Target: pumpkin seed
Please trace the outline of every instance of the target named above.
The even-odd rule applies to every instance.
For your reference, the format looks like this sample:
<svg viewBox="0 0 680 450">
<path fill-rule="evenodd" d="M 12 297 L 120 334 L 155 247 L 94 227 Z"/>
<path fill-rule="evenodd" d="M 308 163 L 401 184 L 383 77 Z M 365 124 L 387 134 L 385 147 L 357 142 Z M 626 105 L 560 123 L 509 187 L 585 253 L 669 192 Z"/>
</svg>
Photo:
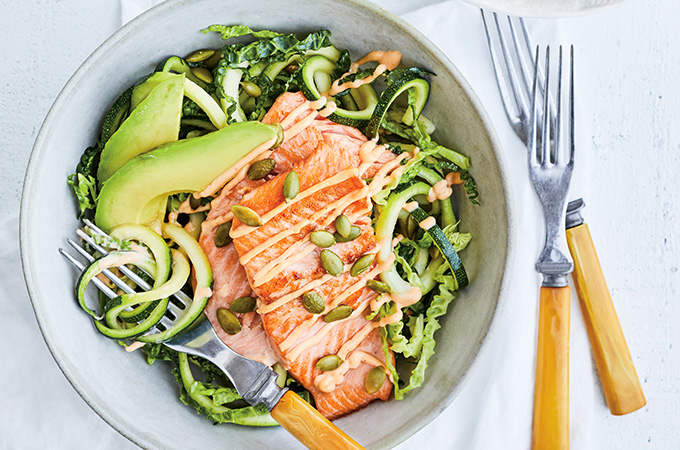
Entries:
<svg viewBox="0 0 680 450">
<path fill-rule="evenodd" d="M 202 136 L 208 133 L 208 130 L 202 129 L 200 130 L 193 130 L 188 132 L 186 136 L 186 139 L 189 139 Z"/>
<path fill-rule="evenodd" d="M 310 235 L 310 241 L 315 245 L 322 248 L 326 248 L 330 247 L 335 244 L 335 239 L 331 233 L 327 231 L 323 230 L 315 230 Z"/>
<path fill-rule="evenodd" d="M 412 217 L 414 216 L 409 215 L 407 219 L 407 222 L 406 237 L 410 239 L 414 239 L 416 237 L 418 229 L 418 222 Z"/>
<path fill-rule="evenodd" d="M 190 194 L 189 199 L 189 205 L 192 210 L 196 210 L 197 209 L 201 206 L 201 201 L 198 197 L 197 199 L 193 194 Z"/>
<path fill-rule="evenodd" d="M 203 63 L 205 67 L 210 69 L 214 69 L 222 58 L 222 52 L 220 51 L 215 51 L 215 52 L 210 58 L 206 59 Z"/>
<path fill-rule="evenodd" d="M 351 224 L 348 218 L 344 214 L 340 214 L 335 220 L 335 227 L 338 233 L 344 238 L 350 237 L 351 229 Z"/>
<path fill-rule="evenodd" d="M 185 58 L 187 62 L 195 63 L 203 61 L 209 58 L 215 54 L 215 50 L 211 49 L 201 49 L 193 52 Z"/>
<path fill-rule="evenodd" d="M 205 68 L 201 67 L 195 67 L 191 69 L 191 71 L 197 78 L 204 82 L 210 85 L 213 81 L 213 77 L 211 71 Z"/>
<path fill-rule="evenodd" d="M 262 92 L 260 87 L 256 84 L 252 82 L 243 82 L 241 84 L 244 90 L 249 96 L 254 97 L 258 97 L 260 96 Z"/>
<path fill-rule="evenodd" d="M 355 277 L 366 271 L 373 263 L 375 258 L 375 254 L 368 254 L 364 255 L 355 261 L 350 270 L 350 275 Z"/>
<path fill-rule="evenodd" d="M 234 205 L 230 208 L 235 217 L 247 226 L 256 227 L 262 226 L 263 224 L 261 217 L 255 212 L 251 209 L 247 207 L 239 205 Z"/>
<path fill-rule="evenodd" d="M 227 309 L 223 308 L 219 308 L 217 311 L 217 318 L 219 323 L 221 327 L 226 333 L 230 335 L 234 335 L 240 332 L 242 328 L 241 324 L 239 320 L 232 312 Z"/>
<path fill-rule="evenodd" d="M 345 319 L 351 315 L 354 311 L 352 307 L 347 305 L 340 305 L 332 310 L 324 316 L 324 322 L 327 323 Z"/>
<path fill-rule="evenodd" d="M 250 167 L 247 172 L 247 176 L 252 180 L 258 180 L 263 178 L 270 174 L 276 165 L 276 161 L 272 158 L 267 158 L 254 162 Z"/>
<path fill-rule="evenodd" d="M 297 196 L 299 192 L 299 178 L 296 172 L 293 169 L 286 177 L 284 181 L 283 188 L 283 195 L 286 200 L 290 200 Z"/>
<path fill-rule="evenodd" d="M 372 394 L 378 391 L 382 387 L 384 383 L 386 378 L 386 374 L 384 369 L 380 366 L 375 367 L 369 371 L 365 379 L 365 388 L 368 393 Z"/>
<path fill-rule="evenodd" d="M 216 230 L 214 236 L 214 240 L 215 246 L 220 248 L 226 246 L 232 242 L 232 238 L 229 236 L 232 226 L 232 222 L 227 222 L 220 225 Z"/>
<path fill-rule="evenodd" d="M 339 356 L 335 355 L 328 355 L 323 357 L 317 361 L 316 366 L 318 370 L 325 371 L 331 371 L 336 369 L 342 364 L 343 360 Z"/>
<path fill-rule="evenodd" d="M 295 63 L 291 63 L 285 67 L 285 69 L 289 74 L 293 74 L 295 72 L 300 68 L 299 64 Z"/>
<path fill-rule="evenodd" d="M 240 297 L 234 300 L 229 307 L 229 310 L 234 313 L 247 313 L 255 311 L 257 305 L 255 297 L 246 296 Z"/>
<path fill-rule="evenodd" d="M 337 276 L 341 275 L 344 271 L 344 265 L 340 257 L 332 251 L 326 249 L 321 251 L 320 258 L 323 267 L 327 273 L 333 276 Z"/>
<path fill-rule="evenodd" d="M 283 142 L 285 137 L 283 128 L 278 122 L 274 122 L 276 123 L 271 124 L 277 126 L 277 137 L 275 142 L 270 149 L 274 149 L 279 147 Z"/>
<path fill-rule="evenodd" d="M 368 280 L 366 284 L 367 287 L 375 292 L 380 293 L 391 293 L 389 286 L 385 283 L 381 281 L 375 280 Z"/>
<path fill-rule="evenodd" d="M 302 299 L 303 305 L 307 311 L 313 314 L 321 314 L 325 310 L 326 304 L 324 297 L 318 293 L 314 291 L 308 291 L 303 295 Z"/>
<path fill-rule="evenodd" d="M 349 236 L 345 237 L 343 237 L 340 233 L 336 231 L 334 234 L 335 239 L 337 243 L 342 243 L 351 241 L 359 237 L 362 233 L 361 228 L 353 225 L 350 230 Z"/>
</svg>

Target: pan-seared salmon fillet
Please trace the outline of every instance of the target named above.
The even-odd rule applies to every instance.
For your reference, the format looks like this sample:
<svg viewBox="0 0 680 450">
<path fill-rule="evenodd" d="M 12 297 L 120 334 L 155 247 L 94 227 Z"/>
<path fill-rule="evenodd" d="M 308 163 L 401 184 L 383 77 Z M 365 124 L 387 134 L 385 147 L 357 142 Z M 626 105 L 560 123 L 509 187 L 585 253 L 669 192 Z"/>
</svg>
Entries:
<svg viewBox="0 0 680 450">
<path fill-rule="evenodd" d="M 317 115 L 312 123 L 299 134 L 283 144 L 284 150 L 274 152 L 273 158 L 277 160 L 276 173 L 282 173 L 290 170 L 293 163 L 308 157 L 317 146 L 322 138 L 334 151 L 343 153 L 353 167 L 359 166 L 360 160 L 359 149 L 368 139 L 356 128 L 335 123 L 321 116 Z M 283 122 L 290 113 L 307 102 L 303 94 L 299 92 L 294 93 L 286 92 L 277 98 L 274 104 L 263 118 L 263 122 L 268 123 Z M 395 157 L 392 152 L 384 152 L 376 162 L 367 169 L 363 177 L 371 178 L 382 165 Z M 300 112 L 293 123 L 293 125 L 313 111 L 310 107 Z"/>
<path fill-rule="evenodd" d="M 262 325 L 261 317 L 255 312 L 243 314 L 237 314 L 242 325 L 242 331 L 235 335 L 229 335 L 222 328 L 217 320 L 217 310 L 221 308 L 228 308 L 232 301 L 240 297 L 253 295 L 244 267 L 239 262 L 237 253 L 233 245 L 219 248 L 214 245 L 214 238 L 216 227 L 204 227 L 199 241 L 213 269 L 213 293 L 206 307 L 205 312 L 221 340 L 236 352 L 248 358 L 262 362 L 270 366 L 278 361 L 269 343 L 269 339 Z"/>
<path fill-rule="evenodd" d="M 220 326 L 217 320 L 217 309 L 228 308 L 232 301 L 239 297 L 253 295 L 245 271 L 232 244 L 219 248 L 215 246 L 214 237 L 217 227 L 223 223 L 221 219 L 230 213 L 231 206 L 237 204 L 244 195 L 256 187 L 265 183 L 266 179 L 254 180 L 244 177 L 229 192 L 213 201 L 207 217 L 202 226 L 199 242 L 210 263 L 214 278 L 213 293 L 205 309 L 206 314 L 219 336 L 228 346 L 241 355 L 264 363 L 271 366 L 277 361 L 277 357 L 271 347 L 260 317 L 257 313 L 237 314 L 242 324 L 242 331 L 235 335 L 228 335 Z M 271 156 L 277 162 L 273 174 L 289 171 L 293 164 L 309 156 L 323 138 L 321 132 L 313 127 L 308 127 L 296 136 L 275 149 Z M 304 96 L 300 102 L 297 96 L 292 97 L 283 95 L 263 118 L 263 122 L 268 123 L 281 122 L 295 107 L 304 102 Z M 298 121 L 293 121 L 289 128 Z"/>
<path fill-rule="evenodd" d="M 258 298 L 264 326 L 272 344 L 287 369 L 314 397 L 319 411 L 331 419 L 353 411 L 377 399 L 387 400 L 392 384 L 387 380 L 376 392 L 368 393 L 365 386 L 365 375 L 375 366 L 385 364 L 385 358 L 377 328 L 364 318 L 370 311 L 368 304 L 378 295 L 364 287 L 371 268 L 358 277 L 350 276 L 349 267 L 363 255 L 377 252 L 378 247 L 369 218 L 372 206 L 363 189 L 367 186 L 356 169 L 358 165 L 349 151 L 340 151 L 322 140 L 308 158 L 292 165 L 300 180 L 300 193 L 287 203 L 283 198 L 282 187 L 287 173 L 282 173 L 246 194 L 239 203 L 258 213 L 266 221 L 261 227 L 251 228 L 234 219 L 232 231 L 234 246 L 247 272 L 251 287 Z M 317 229 L 333 230 L 332 223 L 341 212 L 363 231 L 356 240 L 334 245 L 328 249 L 339 256 L 345 266 L 344 273 L 335 277 L 327 274 L 320 261 L 320 249 L 309 242 L 309 233 Z M 314 290 L 326 299 L 327 312 L 339 305 L 351 306 L 352 314 L 344 319 L 326 323 L 322 314 L 315 315 L 307 311 L 300 300 L 306 290 Z M 322 357 L 338 354 L 344 362 L 337 370 L 323 372 L 315 366 Z"/>
</svg>

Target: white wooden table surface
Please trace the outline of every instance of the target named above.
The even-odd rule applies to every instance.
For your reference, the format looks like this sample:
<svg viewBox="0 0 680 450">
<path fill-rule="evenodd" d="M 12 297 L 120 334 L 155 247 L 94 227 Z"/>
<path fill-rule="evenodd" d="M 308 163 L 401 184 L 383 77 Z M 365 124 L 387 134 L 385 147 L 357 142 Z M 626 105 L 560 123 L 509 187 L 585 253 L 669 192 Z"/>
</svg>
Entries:
<svg viewBox="0 0 680 450">
<path fill-rule="evenodd" d="M 582 111 L 593 133 L 590 139 L 592 187 L 585 215 L 593 236 L 648 403 L 641 411 L 622 417 L 610 416 L 598 388 L 597 407 L 593 414 L 592 449 L 680 449 L 680 274 L 680 91 L 678 87 L 680 71 L 680 2 L 673 0 L 633 0 L 619 7 L 594 15 L 563 20 L 564 34 L 574 42 L 579 57 L 581 95 L 589 97 L 589 110 Z M 0 54 L 3 65 L 0 78 L 0 220 L 18 214 L 21 186 L 33 140 L 55 96 L 85 57 L 119 27 L 119 1 L 59 0 L 26 0 L 4 3 L 0 15 Z M 380 3 L 398 13 L 405 11 L 405 1 Z M 111 449 L 129 446 L 122 437 L 108 441 Z M 0 425 L 0 448 L 4 449 L 2 436 L 15 432 Z M 111 431 L 103 421 L 93 421 L 103 433 Z M 29 434 L 24 448 L 34 448 Z M 40 432 L 49 432 L 49 424 L 41 424 Z M 27 402 L 40 403 L 27 392 Z"/>
</svg>

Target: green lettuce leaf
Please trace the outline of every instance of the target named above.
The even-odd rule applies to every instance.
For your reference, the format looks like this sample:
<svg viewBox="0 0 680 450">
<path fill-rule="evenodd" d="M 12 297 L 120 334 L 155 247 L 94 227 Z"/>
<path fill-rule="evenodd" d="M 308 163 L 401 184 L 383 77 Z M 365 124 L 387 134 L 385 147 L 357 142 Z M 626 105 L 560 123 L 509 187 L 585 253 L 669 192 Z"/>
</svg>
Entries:
<svg viewBox="0 0 680 450">
<path fill-rule="evenodd" d="M 420 354 L 416 366 L 412 371 L 410 375 L 409 384 L 400 390 L 402 395 L 406 394 L 412 390 L 421 386 L 424 381 L 429 360 L 435 353 L 435 348 L 436 342 L 434 336 L 435 332 L 441 327 L 437 319 L 446 314 L 449 304 L 454 300 L 455 296 L 453 292 L 453 276 L 442 276 L 437 280 L 440 284 L 438 293 L 433 296 L 430 306 L 428 307 L 424 321 L 424 327 L 419 344 L 420 348 Z"/>
<path fill-rule="evenodd" d="M 460 252 L 462 250 L 467 247 L 472 238 L 472 233 L 463 233 L 455 231 L 458 224 L 454 224 L 446 227 L 442 230 L 445 235 L 449 241 L 453 246 L 456 252 Z"/>
<path fill-rule="evenodd" d="M 95 178 L 90 175 L 83 175 L 80 171 L 67 177 L 67 182 L 72 188 L 76 196 L 80 213 L 79 214 L 78 218 L 81 219 L 87 214 L 87 211 L 92 211 L 96 208 L 97 188 L 97 184 Z"/>
<path fill-rule="evenodd" d="M 232 38 L 250 35 L 257 38 L 271 38 L 284 35 L 282 33 L 266 30 L 255 31 L 245 25 L 238 25 L 230 26 L 215 24 L 201 30 L 205 35 L 209 32 L 216 32 L 220 33 L 223 40 L 227 40 Z"/>
<path fill-rule="evenodd" d="M 396 353 L 400 353 L 407 358 L 420 358 L 424 335 L 424 315 L 411 316 L 407 324 L 411 337 L 407 339 L 402 332 L 405 323 L 402 321 L 392 325 L 388 325 L 388 334 L 392 343 L 391 349 Z"/>
</svg>

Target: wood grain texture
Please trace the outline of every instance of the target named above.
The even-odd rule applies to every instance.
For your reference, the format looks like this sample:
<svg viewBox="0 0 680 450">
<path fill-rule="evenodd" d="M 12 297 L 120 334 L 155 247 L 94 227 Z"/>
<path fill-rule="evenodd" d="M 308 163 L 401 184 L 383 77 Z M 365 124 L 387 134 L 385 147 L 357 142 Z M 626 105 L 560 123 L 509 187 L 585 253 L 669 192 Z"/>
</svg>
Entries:
<svg viewBox="0 0 680 450">
<path fill-rule="evenodd" d="M 573 277 L 595 361 L 609 409 L 613 415 L 624 415 L 642 408 L 646 402 L 628 347 L 615 310 L 587 224 L 583 224 L 567 230 L 567 241 L 574 263 Z"/>
<path fill-rule="evenodd" d="M 292 391 L 287 391 L 271 411 L 272 417 L 285 429 L 309 449 L 314 450 L 363 450 L 362 446 L 333 424 L 308 403 Z"/>
<path fill-rule="evenodd" d="M 569 450 L 569 333 L 570 311 L 570 287 L 556 288 L 541 287 L 540 294 L 536 380 L 534 396 L 532 450 Z"/>
</svg>

